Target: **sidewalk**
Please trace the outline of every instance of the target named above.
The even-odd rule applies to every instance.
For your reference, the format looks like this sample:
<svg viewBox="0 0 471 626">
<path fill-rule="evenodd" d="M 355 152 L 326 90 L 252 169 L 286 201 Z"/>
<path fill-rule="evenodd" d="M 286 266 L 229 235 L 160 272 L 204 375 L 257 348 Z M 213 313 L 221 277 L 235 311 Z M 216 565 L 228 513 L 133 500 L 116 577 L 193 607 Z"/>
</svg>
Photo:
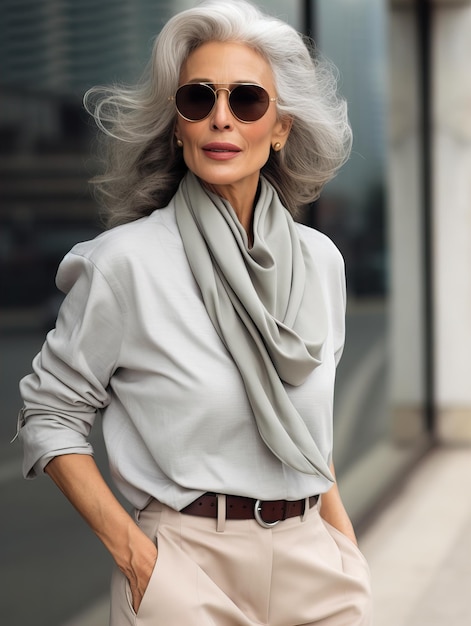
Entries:
<svg viewBox="0 0 471 626">
<path fill-rule="evenodd" d="M 444 447 L 433 450 L 419 464 L 389 505 L 383 509 L 360 538 L 360 546 L 369 562 L 372 574 L 375 609 L 375 626 L 469 626 L 471 622 L 471 447 Z"/>
</svg>

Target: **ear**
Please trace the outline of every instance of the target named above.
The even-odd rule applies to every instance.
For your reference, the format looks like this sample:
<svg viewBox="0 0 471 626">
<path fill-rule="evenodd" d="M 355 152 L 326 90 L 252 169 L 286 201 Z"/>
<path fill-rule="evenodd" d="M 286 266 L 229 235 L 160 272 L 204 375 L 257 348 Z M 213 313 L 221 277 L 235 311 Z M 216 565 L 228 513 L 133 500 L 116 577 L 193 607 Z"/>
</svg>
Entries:
<svg viewBox="0 0 471 626">
<path fill-rule="evenodd" d="M 276 122 L 273 130 L 272 139 L 272 144 L 279 142 L 283 145 L 285 144 L 288 138 L 293 122 L 293 118 L 290 116 L 283 116 Z"/>
<path fill-rule="evenodd" d="M 179 122 L 178 115 L 175 120 L 173 134 L 174 132 L 174 138 L 177 139 L 181 139 L 181 134 L 179 126 Z"/>
</svg>

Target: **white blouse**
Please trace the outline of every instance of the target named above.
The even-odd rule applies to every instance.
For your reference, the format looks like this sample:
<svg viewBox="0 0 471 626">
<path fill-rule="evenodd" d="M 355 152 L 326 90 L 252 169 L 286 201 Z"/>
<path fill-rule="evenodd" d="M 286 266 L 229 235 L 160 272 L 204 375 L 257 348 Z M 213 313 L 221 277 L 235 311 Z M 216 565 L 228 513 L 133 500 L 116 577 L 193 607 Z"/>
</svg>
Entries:
<svg viewBox="0 0 471 626">
<path fill-rule="evenodd" d="M 102 415 L 103 430 L 112 476 L 123 495 L 137 508 L 143 508 L 152 496 L 178 511 L 206 491 L 248 496 L 261 499 L 297 499 L 326 491 L 331 485 L 323 476 L 302 474 L 286 466 L 272 454 L 260 438 L 239 372 L 212 325 L 187 261 L 171 205 L 139 220 L 110 230 L 91 241 L 76 245 L 61 263 L 57 276 L 57 286 L 67 294 L 54 329 L 48 334 L 45 344 L 33 363 L 34 372 L 19 383 L 24 404 L 19 421 L 19 434 L 24 446 L 24 475 L 31 478 L 40 473 L 53 457 L 70 453 L 93 454 L 88 435 L 98 413 Z M 330 324 L 322 362 L 300 387 L 287 386 L 289 397 L 305 421 L 327 463 L 331 458 L 335 369 L 344 345 L 345 279 L 343 260 L 333 242 L 317 231 L 298 224 L 298 233 L 306 242 L 320 273 Z"/>
</svg>

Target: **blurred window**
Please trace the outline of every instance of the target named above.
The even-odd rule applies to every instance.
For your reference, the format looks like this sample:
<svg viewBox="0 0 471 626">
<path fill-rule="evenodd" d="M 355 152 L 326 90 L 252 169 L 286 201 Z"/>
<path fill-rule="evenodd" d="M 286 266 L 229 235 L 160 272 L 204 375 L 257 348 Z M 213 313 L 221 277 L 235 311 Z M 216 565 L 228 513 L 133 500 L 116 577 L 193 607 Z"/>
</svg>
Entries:
<svg viewBox="0 0 471 626">
<path fill-rule="evenodd" d="M 330 236 L 339 247 L 346 261 L 348 297 L 346 348 L 338 370 L 334 425 L 335 457 L 339 479 L 349 510 L 357 520 L 405 469 L 426 443 L 424 408 L 426 402 L 424 385 L 422 225 L 420 127 L 419 120 L 421 103 L 417 33 L 414 3 L 391 3 L 386 0 L 316 0 L 312 26 L 318 47 L 338 67 L 340 88 L 348 102 L 354 140 L 351 158 L 335 179 L 328 184 L 308 215 L 310 223 Z"/>
</svg>

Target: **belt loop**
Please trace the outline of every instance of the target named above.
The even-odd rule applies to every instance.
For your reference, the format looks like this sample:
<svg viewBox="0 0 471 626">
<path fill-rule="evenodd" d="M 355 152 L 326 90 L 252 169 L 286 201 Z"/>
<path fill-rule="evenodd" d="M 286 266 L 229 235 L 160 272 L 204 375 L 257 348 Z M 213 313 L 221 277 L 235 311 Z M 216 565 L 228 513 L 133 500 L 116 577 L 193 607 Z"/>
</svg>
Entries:
<svg viewBox="0 0 471 626">
<path fill-rule="evenodd" d="M 226 495 L 217 493 L 217 521 L 216 532 L 224 532 L 225 528 L 226 514 Z"/>
<path fill-rule="evenodd" d="M 310 506 L 309 497 L 307 497 L 305 498 L 304 507 L 304 511 L 301 517 L 301 522 L 305 522 L 305 521 L 310 510 Z"/>
</svg>

